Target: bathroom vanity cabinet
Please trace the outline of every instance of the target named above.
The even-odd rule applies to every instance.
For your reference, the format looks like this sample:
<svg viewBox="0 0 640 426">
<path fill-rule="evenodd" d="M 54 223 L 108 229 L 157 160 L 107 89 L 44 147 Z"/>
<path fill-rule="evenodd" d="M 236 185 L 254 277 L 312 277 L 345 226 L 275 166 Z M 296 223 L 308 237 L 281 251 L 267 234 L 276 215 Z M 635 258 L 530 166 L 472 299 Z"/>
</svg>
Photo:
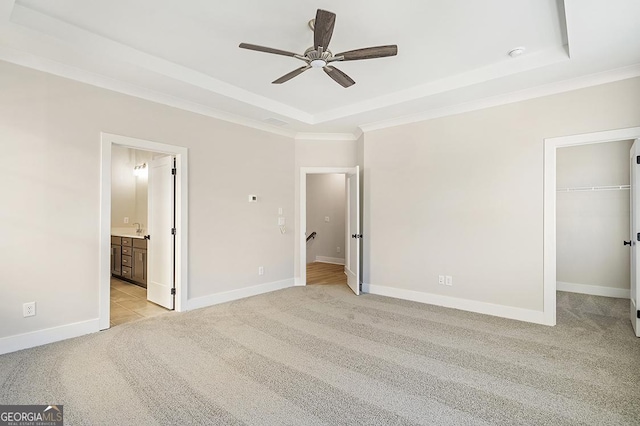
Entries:
<svg viewBox="0 0 640 426">
<path fill-rule="evenodd" d="M 115 277 L 129 281 L 146 288 L 147 286 L 147 240 L 143 238 L 136 238 L 134 237 L 111 235 L 111 274 Z"/>
</svg>

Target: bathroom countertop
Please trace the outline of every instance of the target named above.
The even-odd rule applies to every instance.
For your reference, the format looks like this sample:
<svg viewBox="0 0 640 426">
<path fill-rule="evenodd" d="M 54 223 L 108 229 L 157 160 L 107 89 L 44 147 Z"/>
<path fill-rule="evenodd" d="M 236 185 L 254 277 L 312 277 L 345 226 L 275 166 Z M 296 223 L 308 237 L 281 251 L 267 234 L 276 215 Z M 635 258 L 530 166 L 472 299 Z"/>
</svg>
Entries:
<svg viewBox="0 0 640 426">
<path fill-rule="evenodd" d="M 144 235 L 130 234 L 120 233 L 116 233 L 112 232 L 111 235 L 114 236 L 124 237 L 133 238 L 144 239 Z"/>
</svg>

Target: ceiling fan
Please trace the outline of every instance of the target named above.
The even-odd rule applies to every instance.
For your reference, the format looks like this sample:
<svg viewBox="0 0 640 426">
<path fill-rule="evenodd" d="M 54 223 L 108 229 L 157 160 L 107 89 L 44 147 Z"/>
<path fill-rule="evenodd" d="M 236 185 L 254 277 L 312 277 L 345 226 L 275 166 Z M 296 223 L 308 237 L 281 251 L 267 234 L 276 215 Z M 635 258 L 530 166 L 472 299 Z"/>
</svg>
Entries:
<svg viewBox="0 0 640 426">
<path fill-rule="evenodd" d="M 336 14 L 318 8 L 315 20 L 308 22 L 314 33 L 314 45 L 306 50 L 303 55 L 277 49 L 246 43 L 240 43 L 240 48 L 293 57 L 304 61 L 306 65 L 286 74 L 271 83 L 276 84 L 281 84 L 311 68 L 320 68 L 336 82 L 346 88 L 352 86 L 356 82 L 343 72 L 329 64 L 340 61 L 347 61 L 395 56 L 397 52 L 397 45 L 390 45 L 371 47 L 342 52 L 334 55 L 328 48 L 334 29 Z"/>
</svg>

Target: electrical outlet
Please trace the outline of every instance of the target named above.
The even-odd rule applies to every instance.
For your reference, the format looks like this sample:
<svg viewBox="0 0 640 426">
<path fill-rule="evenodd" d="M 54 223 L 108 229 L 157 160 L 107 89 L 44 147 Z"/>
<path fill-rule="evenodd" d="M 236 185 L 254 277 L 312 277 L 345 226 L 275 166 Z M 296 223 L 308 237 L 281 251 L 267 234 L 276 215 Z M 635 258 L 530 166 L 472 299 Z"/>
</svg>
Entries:
<svg viewBox="0 0 640 426">
<path fill-rule="evenodd" d="M 124 217 L 124 224 L 128 224 L 129 222 L 129 217 Z"/>
<path fill-rule="evenodd" d="M 258 271 L 258 275 L 264 275 L 264 268 L 263 266 L 259 266 Z"/>
<path fill-rule="evenodd" d="M 341 247 L 338 246 L 336 250 L 338 254 L 339 253 L 341 252 Z"/>
<path fill-rule="evenodd" d="M 443 275 L 439 275 L 438 278 L 438 283 L 444 285 L 445 283 L 445 277 Z"/>
<path fill-rule="evenodd" d="M 34 302 L 23 303 L 23 317 L 28 317 L 37 315 L 36 314 L 36 303 Z"/>
<path fill-rule="evenodd" d="M 329 216 L 325 216 L 324 220 L 326 221 L 324 222 L 328 222 L 326 223 L 330 222 L 330 218 Z"/>
<path fill-rule="evenodd" d="M 452 286 L 453 283 L 452 276 L 446 276 L 446 280 L 445 281 L 447 282 L 445 282 L 447 286 Z"/>
</svg>

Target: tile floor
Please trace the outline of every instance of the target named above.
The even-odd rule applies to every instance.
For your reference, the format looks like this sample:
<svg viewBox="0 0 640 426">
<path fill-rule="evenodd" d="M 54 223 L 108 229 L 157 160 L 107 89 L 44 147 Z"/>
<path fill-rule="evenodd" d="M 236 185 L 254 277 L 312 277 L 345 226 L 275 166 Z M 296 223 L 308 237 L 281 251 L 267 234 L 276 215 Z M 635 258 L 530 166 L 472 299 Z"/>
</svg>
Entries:
<svg viewBox="0 0 640 426">
<path fill-rule="evenodd" d="M 110 326 L 112 327 L 143 318 L 159 315 L 170 312 L 170 311 L 146 300 L 146 289 L 139 286 L 111 277 L 110 310 Z"/>
</svg>

